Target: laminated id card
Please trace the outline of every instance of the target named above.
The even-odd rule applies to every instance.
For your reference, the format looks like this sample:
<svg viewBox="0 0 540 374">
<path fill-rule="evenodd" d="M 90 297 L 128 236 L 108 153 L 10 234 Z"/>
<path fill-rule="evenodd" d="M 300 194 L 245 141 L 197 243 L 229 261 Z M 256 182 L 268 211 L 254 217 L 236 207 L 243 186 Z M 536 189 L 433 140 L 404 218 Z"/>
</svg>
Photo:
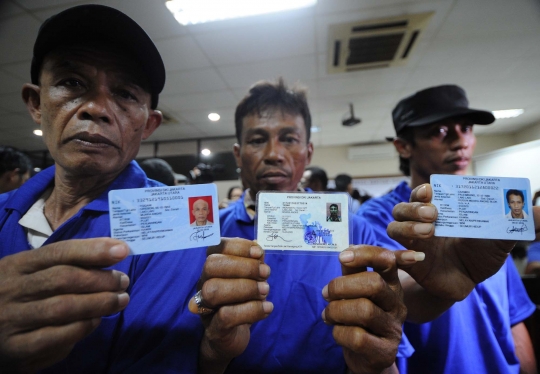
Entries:
<svg viewBox="0 0 540 374">
<path fill-rule="evenodd" d="M 111 233 L 111 237 L 125 241 L 129 246 L 133 255 L 207 246 L 219 244 L 220 240 L 220 230 L 218 209 L 217 190 L 215 184 L 201 184 L 195 185 L 115 190 L 109 192 L 109 202 Z"/>
<path fill-rule="evenodd" d="M 349 221 L 348 195 L 344 193 L 301 193 L 261 191 L 257 195 L 257 242 L 265 250 L 333 252 L 340 252 L 349 247 Z"/>
<path fill-rule="evenodd" d="M 438 210 L 438 217 L 435 223 L 435 235 L 446 237 L 481 238 L 490 239 L 529 240 L 535 239 L 535 228 L 533 220 L 530 181 L 526 178 L 491 177 L 479 176 L 431 175 L 430 181 L 433 191 L 432 202 Z"/>
</svg>

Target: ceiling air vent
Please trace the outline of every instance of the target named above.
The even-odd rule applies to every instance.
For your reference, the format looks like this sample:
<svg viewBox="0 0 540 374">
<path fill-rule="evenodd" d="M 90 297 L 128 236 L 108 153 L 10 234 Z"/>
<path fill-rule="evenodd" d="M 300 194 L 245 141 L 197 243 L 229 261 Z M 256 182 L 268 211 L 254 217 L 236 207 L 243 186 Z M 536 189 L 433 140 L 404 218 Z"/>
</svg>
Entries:
<svg viewBox="0 0 540 374">
<path fill-rule="evenodd" d="M 404 65 L 416 43 L 420 34 L 424 30 L 434 13 L 430 12 L 382 19 L 355 22 L 329 26 L 330 45 L 329 49 L 330 53 L 328 67 L 329 73 L 339 73 L 364 69 Z"/>
</svg>

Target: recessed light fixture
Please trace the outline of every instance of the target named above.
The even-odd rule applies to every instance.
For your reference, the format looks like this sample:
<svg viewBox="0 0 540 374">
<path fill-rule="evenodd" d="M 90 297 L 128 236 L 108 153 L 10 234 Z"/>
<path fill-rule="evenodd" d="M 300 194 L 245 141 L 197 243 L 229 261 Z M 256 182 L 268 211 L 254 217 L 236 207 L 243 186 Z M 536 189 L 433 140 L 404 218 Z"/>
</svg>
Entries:
<svg viewBox="0 0 540 374">
<path fill-rule="evenodd" d="M 213 0 L 170 0 L 165 3 L 166 6 L 180 24 L 185 25 L 202 23 L 264 14 L 312 6 L 316 4 L 318 0 Z"/>
<path fill-rule="evenodd" d="M 201 154 L 205 156 L 209 156 L 211 153 L 212 152 L 208 149 L 206 148 L 202 150 L 201 149 Z"/>
<path fill-rule="evenodd" d="M 208 116 L 209 120 L 214 121 L 218 121 L 220 119 L 220 115 L 217 113 L 210 113 Z"/>
<path fill-rule="evenodd" d="M 33 172 L 37 172 L 36 173 L 41 171 L 41 168 L 37 167 L 36 166 L 33 170 L 35 171 Z"/>
<path fill-rule="evenodd" d="M 38 136 L 42 136 L 43 135 L 42 130 L 38 129 L 37 129 L 33 131 L 34 134 Z"/>
<path fill-rule="evenodd" d="M 316 133 L 320 131 L 320 128 L 315 126 L 312 126 L 311 128 L 311 132 L 314 133 Z"/>
<path fill-rule="evenodd" d="M 510 109 L 506 110 L 500 110 L 494 111 L 492 112 L 496 119 L 500 119 L 513 118 L 518 116 L 524 113 L 524 109 Z"/>
</svg>

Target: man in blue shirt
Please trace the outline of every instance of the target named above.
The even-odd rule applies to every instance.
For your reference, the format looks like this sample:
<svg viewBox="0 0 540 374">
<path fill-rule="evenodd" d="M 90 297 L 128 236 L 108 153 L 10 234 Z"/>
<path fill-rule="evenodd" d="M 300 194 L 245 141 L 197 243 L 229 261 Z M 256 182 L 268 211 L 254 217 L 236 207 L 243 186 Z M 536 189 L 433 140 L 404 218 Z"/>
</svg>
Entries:
<svg viewBox="0 0 540 374">
<path fill-rule="evenodd" d="M 535 364 L 530 339 L 522 321 L 536 309 L 528 298 L 511 258 L 511 256 L 495 275 L 475 287 L 469 296 L 452 307 L 433 322 L 423 324 L 405 323 L 404 330 L 416 351 L 400 368 L 403 373 L 407 369 L 411 373 L 518 373 L 520 369 L 524 372 L 535 372 Z M 410 186 L 404 181 L 385 196 L 369 200 L 361 206 L 358 214 L 368 220 L 375 231 L 378 245 L 401 250 L 404 246 L 387 236 L 387 226 L 393 220 L 392 211 L 397 204 L 410 201 L 411 189 L 429 182 L 430 174 L 465 174 L 473 153 L 476 141 L 473 131 L 473 124 L 490 124 L 495 120 L 492 113 L 469 108 L 465 93 L 460 87 L 449 85 L 425 89 L 400 101 L 392 113 L 397 137 L 392 139 L 400 157 L 400 170 L 411 178 Z M 414 318 L 414 303 L 407 303 L 409 310 L 408 321 L 421 322 L 426 320 Z"/>
</svg>

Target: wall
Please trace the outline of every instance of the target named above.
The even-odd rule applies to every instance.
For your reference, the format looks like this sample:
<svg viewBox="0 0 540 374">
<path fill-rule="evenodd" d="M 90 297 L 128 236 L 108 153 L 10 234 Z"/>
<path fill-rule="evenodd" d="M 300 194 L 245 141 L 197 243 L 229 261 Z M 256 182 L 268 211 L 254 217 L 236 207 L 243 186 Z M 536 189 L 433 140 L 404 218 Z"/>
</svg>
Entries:
<svg viewBox="0 0 540 374">
<path fill-rule="evenodd" d="M 540 139 L 540 123 L 529 126 L 519 132 L 515 134 L 515 138 L 516 142 L 515 144 L 518 144 L 532 141 L 538 139 Z"/>
</svg>

